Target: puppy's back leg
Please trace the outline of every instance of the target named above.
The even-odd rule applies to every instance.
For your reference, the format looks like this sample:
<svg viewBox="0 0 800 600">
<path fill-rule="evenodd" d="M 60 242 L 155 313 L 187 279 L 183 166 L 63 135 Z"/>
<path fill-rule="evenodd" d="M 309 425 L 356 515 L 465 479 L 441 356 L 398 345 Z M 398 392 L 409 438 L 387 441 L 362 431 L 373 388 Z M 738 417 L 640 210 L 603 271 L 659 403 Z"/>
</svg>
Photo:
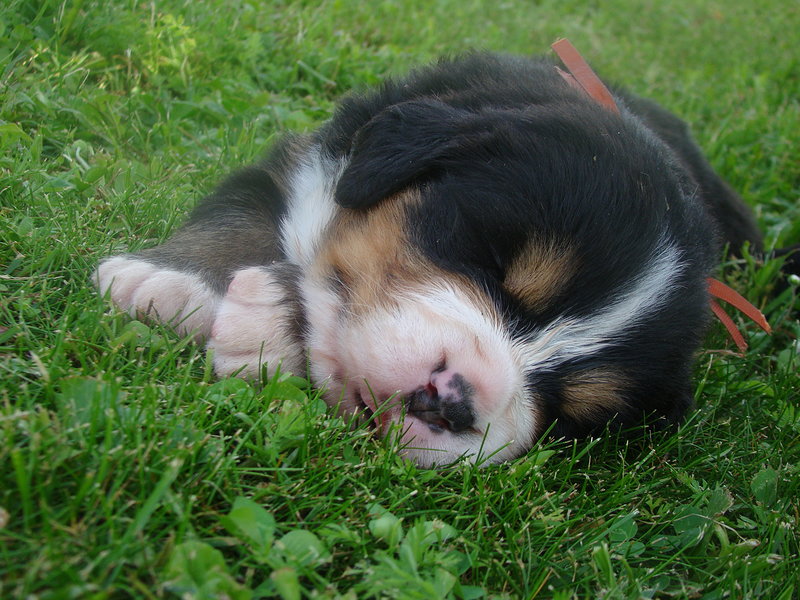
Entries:
<svg viewBox="0 0 800 600">
<path fill-rule="evenodd" d="M 283 259 L 279 239 L 279 221 L 285 209 L 284 173 L 290 168 L 293 145 L 283 143 L 263 165 L 247 168 L 232 176 L 194 210 L 186 224 L 161 246 L 136 253 L 109 258 L 101 262 L 93 278 L 102 293 L 108 293 L 115 304 L 135 317 L 153 319 L 172 325 L 181 334 L 193 333 L 199 338 L 209 338 L 217 309 L 235 272 L 246 267 L 271 265 L 278 270 Z"/>
<path fill-rule="evenodd" d="M 156 320 L 172 326 L 182 335 L 194 334 L 199 340 L 206 338 L 210 332 L 219 299 L 218 295 L 195 273 L 182 271 L 149 261 L 140 255 L 123 255 L 104 260 L 98 267 L 94 275 L 95 282 L 102 293 L 108 293 L 113 303 L 133 317 L 145 320 Z"/>
</svg>

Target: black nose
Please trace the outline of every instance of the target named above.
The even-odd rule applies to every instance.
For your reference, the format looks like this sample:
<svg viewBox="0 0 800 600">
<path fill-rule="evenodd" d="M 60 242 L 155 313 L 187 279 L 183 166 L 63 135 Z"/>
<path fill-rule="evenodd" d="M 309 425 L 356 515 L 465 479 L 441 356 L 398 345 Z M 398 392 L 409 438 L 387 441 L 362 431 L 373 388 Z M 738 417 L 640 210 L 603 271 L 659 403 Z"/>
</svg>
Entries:
<svg viewBox="0 0 800 600">
<path fill-rule="evenodd" d="M 449 430 L 456 433 L 469 429 L 474 425 L 475 419 L 472 408 L 471 387 L 460 375 L 453 376 L 461 379 L 459 385 L 449 386 L 443 393 L 431 384 L 417 390 L 406 397 L 406 410 L 415 417 L 427 423 L 432 430 L 437 431 Z"/>
</svg>

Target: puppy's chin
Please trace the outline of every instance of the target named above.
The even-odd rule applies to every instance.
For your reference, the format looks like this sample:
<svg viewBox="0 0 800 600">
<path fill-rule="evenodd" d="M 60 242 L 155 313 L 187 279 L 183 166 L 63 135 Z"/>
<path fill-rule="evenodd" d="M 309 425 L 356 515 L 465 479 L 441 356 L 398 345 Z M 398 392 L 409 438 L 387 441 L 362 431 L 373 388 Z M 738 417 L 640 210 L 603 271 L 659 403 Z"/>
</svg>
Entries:
<svg viewBox="0 0 800 600">
<path fill-rule="evenodd" d="M 309 312 L 309 355 L 313 378 L 327 388 L 327 401 L 344 413 L 358 413 L 372 419 L 382 436 L 399 433 L 404 455 L 421 465 L 447 464 L 458 459 L 501 461 L 520 454 L 531 445 L 537 425 L 533 403 L 527 396 L 521 359 L 489 299 L 455 279 L 440 278 L 426 286 L 396 289 L 371 306 L 351 306 L 323 279 L 310 280 L 304 287 L 307 305 L 315 308 Z"/>
</svg>

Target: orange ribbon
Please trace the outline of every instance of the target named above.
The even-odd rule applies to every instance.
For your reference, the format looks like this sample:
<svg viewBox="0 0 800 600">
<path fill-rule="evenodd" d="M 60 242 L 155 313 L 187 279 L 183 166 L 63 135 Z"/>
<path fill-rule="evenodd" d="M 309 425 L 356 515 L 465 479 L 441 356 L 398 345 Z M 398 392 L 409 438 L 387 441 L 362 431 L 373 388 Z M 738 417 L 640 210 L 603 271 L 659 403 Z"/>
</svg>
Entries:
<svg viewBox="0 0 800 600">
<path fill-rule="evenodd" d="M 566 67 L 568 72 L 556 67 L 559 74 L 572 86 L 583 91 L 590 97 L 611 111 L 619 114 L 619 110 L 610 92 L 572 44 L 566 39 L 560 39 L 551 46 Z M 771 328 L 761 312 L 737 292 L 725 284 L 713 278 L 707 278 L 708 289 L 711 296 L 710 303 L 711 310 L 721 322 L 742 354 L 747 348 L 747 344 L 743 336 L 731 318 L 722 308 L 716 299 L 725 301 L 754 321 L 760 328 L 770 334 Z"/>
<path fill-rule="evenodd" d="M 759 310 L 736 291 L 720 281 L 710 277 L 707 279 L 709 292 L 713 297 L 710 301 L 712 310 L 726 328 L 742 354 L 747 349 L 747 345 L 741 333 L 728 315 L 723 310 L 715 298 L 725 301 L 754 321 L 766 333 L 771 334 L 772 330 L 763 313 Z"/>
<path fill-rule="evenodd" d="M 574 87 L 581 89 L 599 103 L 619 115 L 619 110 L 610 92 L 569 40 L 561 39 L 550 45 L 567 68 L 568 74 L 557 67 L 560 74 Z"/>
</svg>

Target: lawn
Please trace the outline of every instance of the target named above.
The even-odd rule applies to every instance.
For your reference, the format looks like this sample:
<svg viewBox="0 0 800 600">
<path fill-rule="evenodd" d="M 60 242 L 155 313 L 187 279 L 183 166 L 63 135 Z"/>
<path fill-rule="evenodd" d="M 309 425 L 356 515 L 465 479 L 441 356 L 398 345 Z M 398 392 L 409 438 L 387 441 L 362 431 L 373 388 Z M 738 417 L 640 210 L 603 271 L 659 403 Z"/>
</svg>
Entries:
<svg viewBox="0 0 800 600">
<path fill-rule="evenodd" d="M 281 376 L 258 386 L 238 380 L 216 381 L 203 351 L 168 330 L 129 320 L 98 298 L 87 280 L 100 257 L 157 244 L 174 229 L 193 204 L 229 170 L 258 158 L 281 131 L 311 129 L 328 118 L 339 96 L 437 56 L 471 48 L 540 54 L 559 36 L 569 37 L 604 76 L 656 99 L 690 122 L 713 164 L 755 208 L 770 245 L 800 243 L 800 4 L 777 0 L 606 2 L 498 0 L 273 1 L 4 0 L 0 9 L 0 597 L 5 598 L 535 598 L 797 598 L 800 594 L 800 419 L 797 288 L 770 297 L 776 264 L 761 268 L 749 259 L 729 266 L 725 278 L 765 311 L 776 332 L 771 337 L 747 326 L 750 348 L 744 357 L 734 354 L 719 325 L 712 328 L 695 370 L 697 408 L 677 434 L 653 434 L 632 445 L 611 435 L 575 443 L 546 439 L 525 458 L 484 469 L 461 463 L 440 471 L 421 470 L 397 457 L 395 444 L 329 415 L 305 379 Z"/>
</svg>

